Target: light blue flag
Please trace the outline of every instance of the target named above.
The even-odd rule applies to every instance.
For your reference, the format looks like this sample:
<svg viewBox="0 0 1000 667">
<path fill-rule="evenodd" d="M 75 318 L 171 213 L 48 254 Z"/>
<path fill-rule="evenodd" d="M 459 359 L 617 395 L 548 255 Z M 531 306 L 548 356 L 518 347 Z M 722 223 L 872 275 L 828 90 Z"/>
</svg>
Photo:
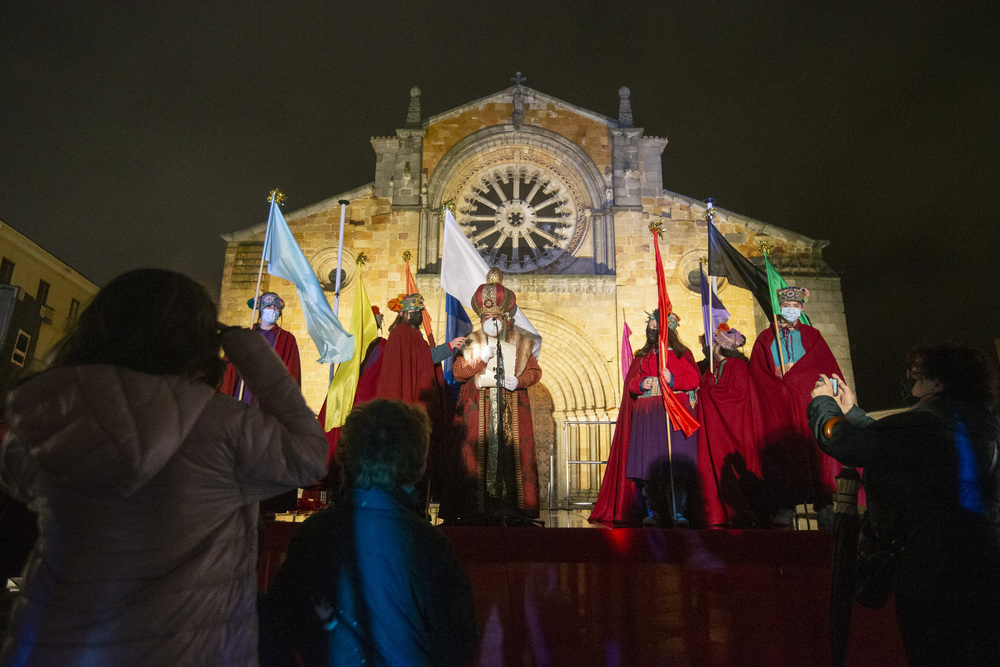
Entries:
<svg viewBox="0 0 1000 667">
<path fill-rule="evenodd" d="M 354 337 L 346 332 L 332 310 L 317 277 L 290 230 L 276 202 L 272 200 L 264 245 L 263 255 L 268 264 L 268 274 L 294 283 L 305 316 L 306 328 L 320 355 L 319 363 L 342 363 L 352 358 L 355 343 Z"/>
</svg>

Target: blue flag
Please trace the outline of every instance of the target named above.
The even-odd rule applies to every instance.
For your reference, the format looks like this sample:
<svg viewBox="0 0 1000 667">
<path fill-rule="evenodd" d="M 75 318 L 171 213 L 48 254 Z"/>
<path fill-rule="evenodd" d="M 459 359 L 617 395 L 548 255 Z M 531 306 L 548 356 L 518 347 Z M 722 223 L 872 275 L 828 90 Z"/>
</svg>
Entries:
<svg viewBox="0 0 1000 667">
<path fill-rule="evenodd" d="M 262 256 L 268 263 L 268 274 L 294 283 L 302 306 L 308 333 L 320 353 L 319 363 L 341 363 L 352 358 L 355 343 L 354 337 L 346 332 L 332 311 L 317 277 L 291 232 L 276 202 L 272 200 Z"/>
<path fill-rule="evenodd" d="M 450 341 L 457 337 L 469 335 L 473 330 L 473 326 L 465 310 L 457 298 L 450 294 L 446 294 L 446 340 Z M 443 362 L 443 372 L 446 384 L 453 398 L 457 399 L 462 383 L 455 381 L 453 373 L 453 362 L 451 356 Z"/>
</svg>

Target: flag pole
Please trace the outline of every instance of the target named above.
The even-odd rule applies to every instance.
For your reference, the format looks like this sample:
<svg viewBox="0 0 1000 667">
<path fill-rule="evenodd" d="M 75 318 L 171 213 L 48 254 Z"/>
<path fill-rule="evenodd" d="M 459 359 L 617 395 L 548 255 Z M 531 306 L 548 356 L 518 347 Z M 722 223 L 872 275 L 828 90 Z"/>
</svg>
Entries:
<svg viewBox="0 0 1000 667">
<path fill-rule="evenodd" d="M 782 347 L 780 338 L 781 338 L 780 328 L 777 319 L 777 314 L 772 307 L 772 316 L 775 329 L 775 342 L 778 352 L 780 367 L 780 373 L 779 377 L 783 378 L 786 369 Z M 765 266 L 767 263 L 767 250 L 762 244 L 761 250 L 765 260 Z M 768 286 L 773 298 L 774 291 L 770 279 L 770 275 L 768 275 Z"/>
<path fill-rule="evenodd" d="M 339 316 L 339 304 L 343 251 L 344 232 L 345 222 L 346 207 L 350 202 L 347 200 L 343 199 L 338 201 L 341 206 L 339 230 L 337 271 L 335 282 L 335 300 L 333 308 L 333 312 L 335 316 Z"/>
<path fill-rule="evenodd" d="M 713 318 L 713 299 L 715 292 L 716 277 L 712 275 L 709 304 L 709 331 L 705 331 L 706 341 L 705 341 L 709 351 L 709 371 L 714 374 L 714 355 L 712 351 L 713 342 L 712 337 L 714 333 L 712 330 Z M 714 206 L 714 199 L 710 197 L 705 200 L 706 208 L 706 221 L 708 225 L 713 225 L 715 214 L 713 210 Z M 710 247 L 709 243 L 709 252 L 711 252 Z M 711 272 L 711 266 L 708 271 Z"/>
<path fill-rule="evenodd" d="M 626 324 L 626 313 L 625 308 L 622 308 L 623 316 L 623 334 L 624 332 L 624 327 Z M 622 375 L 622 383 L 624 384 L 625 375 Z M 619 354 L 620 356 L 623 350 L 619 350 Z M 622 366 L 619 359 L 619 366 Z M 623 385 L 623 391 L 625 389 Z M 631 348 L 631 342 L 630 345 Z M 623 371 L 626 372 L 628 371 Z"/>
<path fill-rule="evenodd" d="M 343 246 L 346 206 L 351 202 L 345 199 L 337 201 L 341 206 L 338 247 L 337 268 L 335 282 L 335 299 L 333 309 L 333 313 L 335 317 L 339 317 L 339 304 L 342 268 Z M 329 382 L 332 383 L 334 377 L 337 364 L 331 363 L 329 373 Z"/>
<path fill-rule="evenodd" d="M 271 216 L 269 211 L 269 218 L 266 226 L 265 237 L 263 244 L 254 297 L 251 306 L 251 313 L 250 322 L 247 328 L 252 328 L 254 321 L 257 303 L 259 296 L 262 279 L 262 274 L 267 250 L 271 232 L 271 226 L 270 222 Z M 285 195 L 276 188 L 269 192 L 268 200 L 271 204 L 271 208 L 284 203 Z"/>
</svg>

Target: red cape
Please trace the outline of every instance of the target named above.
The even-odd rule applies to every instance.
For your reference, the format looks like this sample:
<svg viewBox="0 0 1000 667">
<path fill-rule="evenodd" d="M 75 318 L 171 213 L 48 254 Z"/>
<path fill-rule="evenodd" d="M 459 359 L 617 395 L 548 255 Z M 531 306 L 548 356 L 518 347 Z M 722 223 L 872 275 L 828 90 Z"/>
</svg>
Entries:
<svg viewBox="0 0 1000 667">
<path fill-rule="evenodd" d="M 699 390 L 698 417 L 701 427 L 698 432 L 698 466 L 704 493 L 707 525 L 720 525 L 732 520 L 749 518 L 752 513 L 751 498 L 747 498 L 746 485 L 761 474 L 756 445 L 762 432 L 754 398 L 750 388 L 748 363 L 739 358 L 727 358 L 722 368 L 721 375 L 716 382 L 716 375 L 709 371 L 703 373 Z"/>
<path fill-rule="evenodd" d="M 635 401 L 628 390 L 631 380 L 639 374 L 642 358 L 634 358 L 623 383 L 623 395 L 609 453 L 608 461 L 597 499 L 588 520 L 596 522 L 638 524 L 642 518 L 635 482 L 625 477 L 631 427 L 631 417 Z"/>
<path fill-rule="evenodd" d="M 623 383 L 623 396 L 609 453 L 609 458 L 596 503 L 588 520 L 597 522 L 635 524 L 640 523 L 643 515 L 640 501 L 634 482 L 625 476 L 631 430 L 631 416 L 635 401 L 631 395 L 630 386 L 640 373 L 643 360 L 657 354 L 653 352 L 646 356 L 634 358 Z M 668 357 L 668 368 L 674 376 L 675 393 L 696 389 L 698 380 L 697 365 L 689 349 L 679 358 L 671 351 Z M 688 398 L 680 397 L 681 406 L 690 412 Z M 672 431 L 678 432 L 677 424 L 671 422 Z"/>
<path fill-rule="evenodd" d="M 820 374 L 841 374 L 839 366 L 829 347 L 818 330 L 808 325 L 799 324 L 796 329 L 800 332 L 805 355 L 780 377 L 775 375 L 770 347 L 775 338 L 773 327 L 761 332 L 754 345 L 750 366 L 750 382 L 756 396 L 763 431 L 758 448 L 762 474 L 765 481 L 774 485 L 777 503 L 782 506 L 806 502 L 829 502 L 836 485 L 835 478 L 840 469 L 840 464 L 820 451 L 810 430 L 805 410 L 811 399 L 811 393 Z"/>
<path fill-rule="evenodd" d="M 430 348 L 419 332 L 406 324 L 400 324 L 394 328 L 382 349 L 382 371 L 376 387 L 376 393 L 379 398 L 402 400 L 407 403 L 427 403 L 429 398 L 439 402 L 437 380 Z"/>
<path fill-rule="evenodd" d="M 426 480 L 431 480 L 436 486 L 441 480 L 434 478 L 440 469 L 439 459 L 449 450 L 454 438 L 449 427 L 453 411 L 453 404 L 445 386 L 442 369 L 433 363 L 431 349 L 418 330 L 405 324 L 400 324 L 393 329 L 382 348 L 381 372 L 376 387 L 376 396 L 380 398 L 401 400 L 407 403 L 419 403 L 424 406 L 431 423 L 432 432 Z"/>
</svg>

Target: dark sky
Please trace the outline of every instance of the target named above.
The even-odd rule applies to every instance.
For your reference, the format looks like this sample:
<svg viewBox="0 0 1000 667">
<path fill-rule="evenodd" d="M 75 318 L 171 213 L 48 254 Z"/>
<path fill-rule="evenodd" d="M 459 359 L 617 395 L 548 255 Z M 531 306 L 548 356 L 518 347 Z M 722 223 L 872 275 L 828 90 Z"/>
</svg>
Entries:
<svg viewBox="0 0 1000 667">
<path fill-rule="evenodd" d="M 670 140 L 663 156 L 664 187 L 815 238 L 831 240 L 825 259 L 842 275 L 859 394 L 868 407 L 889 407 L 896 396 L 906 347 L 923 340 L 953 337 L 990 347 L 1000 334 L 1000 292 L 994 280 L 1000 242 L 1000 3 L 690 2 L 234 2 L 20 2 L 0 4 L 0 218 L 99 284 L 138 264 L 186 271 L 218 291 L 225 245 L 218 235 L 265 221 L 267 192 L 277 185 L 288 195 L 290 212 L 373 180 L 375 163 L 369 137 L 390 135 L 404 123 L 411 85 L 420 86 L 425 118 L 502 89 L 519 70 L 530 87 L 615 118 L 620 85 L 630 87 L 636 125 Z"/>
</svg>

